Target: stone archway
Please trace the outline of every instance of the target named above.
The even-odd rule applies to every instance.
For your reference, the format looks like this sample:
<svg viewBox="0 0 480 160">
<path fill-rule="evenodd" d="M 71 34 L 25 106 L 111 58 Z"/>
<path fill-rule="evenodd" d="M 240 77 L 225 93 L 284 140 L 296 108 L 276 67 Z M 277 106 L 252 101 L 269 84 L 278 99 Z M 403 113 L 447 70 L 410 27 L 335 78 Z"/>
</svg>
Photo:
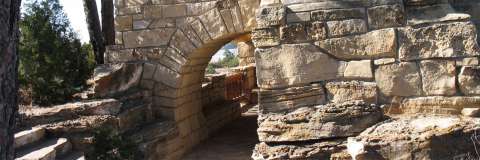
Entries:
<svg viewBox="0 0 480 160">
<path fill-rule="evenodd" d="M 227 43 L 234 40 L 243 41 L 251 39 L 249 35 L 255 25 L 255 11 L 259 4 L 259 0 L 244 0 L 236 1 L 230 0 L 190 3 L 172 4 L 165 2 L 152 2 L 128 0 L 117 4 L 118 10 L 116 19 L 117 45 L 109 47 L 106 57 L 107 63 L 114 63 L 135 62 L 143 64 L 143 71 L 140 83 L 141 88 L 150 91 L 152 104 L 150 109 L 154 118 L 172 120 L 178 132 L 175 136 L 161 144 L 157 144 L 151 147 L 156 152 L 146 156 L 156 159 L 160 157 L 175 159 L 207 137 L 209 132 L 202 112 L 201 87 L 205 69 L 212 56 L 223 46 Z"/>
</svg>

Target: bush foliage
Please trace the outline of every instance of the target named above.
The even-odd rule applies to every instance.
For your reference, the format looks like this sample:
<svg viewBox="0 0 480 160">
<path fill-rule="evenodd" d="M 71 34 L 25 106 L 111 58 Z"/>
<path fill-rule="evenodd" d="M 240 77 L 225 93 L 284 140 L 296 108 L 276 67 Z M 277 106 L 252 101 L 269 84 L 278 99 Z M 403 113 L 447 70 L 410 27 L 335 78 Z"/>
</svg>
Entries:
<svg viewBox="0 0 480 160">
<path fill-rule="evenodd" d="M 209 74 L 214 74 L 216 73 L 215 69 L 218 68 L 230 68 L 239 66 L 239 61 L 238 57 L 227 49 L 225 49 L 224 56 L 224 57 L 217 62 L 213 62 L 209 63 L 206 69 L 206 73 Z"/>
<path fill-rule="evenodd" d="M 91 45 L 86 44 L 82 44 L 78 37 L 70 26 L 70 23 L 61 6 L 58 0 L 31 0 L 26 2 L 23 6 L 25 8 L 19 25 L 21 33 L 19 49 L 20 55 L 19 77 L 20 83 L 22 88 L 31 88 L 34 103 L 42 105 L 48 105 L 56 103 L 62 103 L 69 99 L 73 94 L 83 89 L 94 68 L 94 58 Z"/>
</svg>

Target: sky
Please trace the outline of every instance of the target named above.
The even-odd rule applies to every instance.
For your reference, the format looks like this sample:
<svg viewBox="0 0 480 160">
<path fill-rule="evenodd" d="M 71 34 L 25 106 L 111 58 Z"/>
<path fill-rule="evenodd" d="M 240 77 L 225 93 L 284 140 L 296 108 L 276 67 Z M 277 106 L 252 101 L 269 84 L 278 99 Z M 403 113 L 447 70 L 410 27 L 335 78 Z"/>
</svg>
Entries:
<svg viewBox="0 0 480 160">
<path fill-rule="evenodd" d="M 64 11 L 67 15 L 71 23 L 72 27 L 78 34 L 78 35 L 82 42 L 88 42 L 89 40 L 89 36 L 87 28 L 85 15 L 83 5 L 83 0 L 59 0 L 61 4 L 64 8 Z M 100 0 L 97 0 L 97 6 L 99 13 L 101 8 L 100 5 Z"/>
</svg>

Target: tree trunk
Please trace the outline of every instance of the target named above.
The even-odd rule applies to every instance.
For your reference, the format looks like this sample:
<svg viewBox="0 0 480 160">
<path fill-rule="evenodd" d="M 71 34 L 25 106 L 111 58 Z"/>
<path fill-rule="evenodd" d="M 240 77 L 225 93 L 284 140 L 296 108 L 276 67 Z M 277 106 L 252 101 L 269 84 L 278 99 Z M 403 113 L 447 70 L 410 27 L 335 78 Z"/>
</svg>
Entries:
<svg viewBox="0 0 480 160">
<path fill-rule="evenodd" d="M 17 23 L 20 16 L 19 15 L 21 0 L 2 0 L 0 3 L 0 160 L 14 160 L 14 135 L 15 117 L 18 110 L 18 104 L 17 100 L 18 90 L 18 51 L 17 49 L 19 32 Z"/>
<path fill-rule="evenodd" d="M 103 64 L 104 62 L 104 56 L 105 48 L 104 44 L 103 35 L 101 29 L 96 2 L 95 0 L 83 0 L 84 4 L 84 8 L 86 16 L 86 20 L 88 27 L 90 37 L 90 41 L 93 46 L 94 51 L 95 55 L 95 59 L 97 64 Z"/>
<path fill-rule="evenodd" d="M 104 41 L 105 45 L 114 45 L 115 41 L 115 37 L 114 20 L 114 7 L 113 0 L 102 0 L 101 6 L 102 22 L 102 30 L 105 42 Z"/>
</svg>

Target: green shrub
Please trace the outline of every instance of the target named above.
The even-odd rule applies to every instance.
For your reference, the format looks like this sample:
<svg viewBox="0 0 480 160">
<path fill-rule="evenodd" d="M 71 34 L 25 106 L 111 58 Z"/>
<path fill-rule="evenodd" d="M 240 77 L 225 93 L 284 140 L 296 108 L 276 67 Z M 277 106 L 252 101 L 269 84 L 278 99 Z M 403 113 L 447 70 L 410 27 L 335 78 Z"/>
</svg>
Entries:
<svg viewBox="0 0 480 160">
<path fill-rule="evenodd" d="M 94 137 L 94 150 L 92 154 L 88 159 L 101 160 L 129 160 L 140 159 L 138 152 L 136 149 L 136 145 L 131 141 L 120 136 L 121 135 L 115 134 L 112 130 L 106 129 L 101 129 L 96 131 Z"/>
<path fill-rule="evenodd" d="M 75 33 L 70 26 L 70 23 L 67 17 L 63 12 L 58 0 L 37 0 L 33 1 L 27 1 L 23 6 L 25 9 L 20 22 L 20 29 L 21 33 L 19 49 L 20 55 L 19 77 L 20 83 L 23 88 L 32 88 L 32 96 L 34 103 L 42 105 L 48 105 L 56 103 L 62 103 L 66 101 L 75 93 L 80 91 L 85 88 L 86 80 L 90 77 L 94 67 L 93 52 L 90 45 L 82 44 Z"/>
</svg>

